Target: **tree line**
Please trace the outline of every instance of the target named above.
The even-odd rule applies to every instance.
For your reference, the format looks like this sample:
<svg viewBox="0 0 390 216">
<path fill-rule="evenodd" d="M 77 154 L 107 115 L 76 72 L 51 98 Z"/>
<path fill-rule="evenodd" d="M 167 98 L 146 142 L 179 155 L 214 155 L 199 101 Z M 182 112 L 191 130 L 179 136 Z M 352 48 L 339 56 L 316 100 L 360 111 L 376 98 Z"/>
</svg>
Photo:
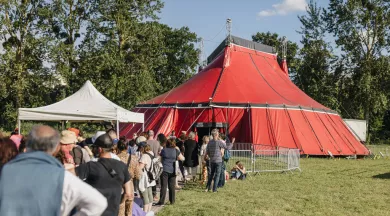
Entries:
<svg viewBox="0 0 390 216">
<path fill-rule="evenodd" d="M 50 1 L 40 0 L 19 1 L 15 0 L 0 1 L 0 41 L 2 45 L 0 53 L 0 126 L 9 131 L 15 126 L 18 107 L 35 107 L 50 104 L 62 99 L 78 90 L 86 80 L 91 80 L 102 93 L 115 103 L 129 109 L 138 103 L 167 91 L 191 77 L 197 70 L 199 51 L 196 47 L 198 36 L 187 27 L 175 29 L 158 22 L 158 16 L 163 6 L 162 0 L 54 0 Z M 389 60 L 390 38 L 390 2 L 383 0 L 330 0 L 326 7 L 320 7 L 312 0 L 308 3 L 307 14 L 298 17 L 302 27 L 296 33 L 301 35 L 301 45 L 287 41 L 287 58 L 290 76 L 294 83 L 314 99 L 328 107 L 339 112 L 344 118 L 366 119 L 368 123 L 369 140 L 376 141 L 390 138 L 390 122 L 389 103 L 390 95 L 390 69 Z M 252 36 L 253 41 L 280 48 L 284 39 L 276 33 L 258 32 Z"/>
<path fill-rule="evenodd" d="M 50 104 L 62 99 L 78 90 L 86 80 L 91 80 L 100 92 L 114 102 L 126 108 L 130 108 L 139 102 L 167 91 L 173 86 L 189 78 L 196 70 L 198 61 L 197 36 L 186 27 L 175 29 L 158 22 L 158 15 L 164 4 L 161 0 L 54 0 L 50 1 L 42 0 L 6 0 L 0 2 L 0 39 L 2 46 L 0 53 L 0 126 L 7 130 L 14 129 L 17 118 L 17 108 L 22 107 L 35 107 Z"/>
<path fill-rule="evenodd" d="M 301 23 L 301 29 L 297 31 L 301 36 L 301 47 L 291 41 L 287 42 L 287 60 L 289 64 L 290 76 L 294 83 L 315 100 L 330 108 L 339 112 L 345 118 L 364 119 L 368 122 L 367 140 L 374 142 L 390 139 L 390 114 L 389 110 L 390 88 L 390 65 L 389 61 L 390 39 L 390 1 L 380 0 L 330 0 L 327 7 L 319 7 L 315 1 L 310 0 L 307 7 L 307 14 L 298 17 Z M 252 40 L 277 47 L 280 47 L 283 40 L 278 34 L 267 32 L 253 35 Z"/>
</svg>

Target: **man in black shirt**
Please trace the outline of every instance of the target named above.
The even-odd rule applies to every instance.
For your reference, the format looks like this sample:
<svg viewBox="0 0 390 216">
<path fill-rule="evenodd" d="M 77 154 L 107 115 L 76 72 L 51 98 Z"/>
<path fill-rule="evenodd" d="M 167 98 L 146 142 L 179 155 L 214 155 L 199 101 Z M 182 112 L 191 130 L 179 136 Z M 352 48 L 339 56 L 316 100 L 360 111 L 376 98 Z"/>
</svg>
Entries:
<svg viewBox="0 0 390 216">
<path fill-rule="evenodd" d="M 108 205 L 107 209 L 103 212 L 102 216 L 111 216 L 119 214 L 119 206 L 121 202 L 127 199 L 131 199 L 134 195 L 130 188 L 130 180 L 131 178 L 126 165 L 122 162 L 111 158 L 111 154 L 110 154 L 113 143 L 113 141 L 107 133 L 97 138 L 94 145 L 94 155 L 95 153 L 100 156 L 98 162 L 90 162 L 80 165 L 75 169 L 77 176 L 95 188 L 107 198 Z M 121 201 L 122 187 L 124 190 L 124 196 Z"/>
</svg>

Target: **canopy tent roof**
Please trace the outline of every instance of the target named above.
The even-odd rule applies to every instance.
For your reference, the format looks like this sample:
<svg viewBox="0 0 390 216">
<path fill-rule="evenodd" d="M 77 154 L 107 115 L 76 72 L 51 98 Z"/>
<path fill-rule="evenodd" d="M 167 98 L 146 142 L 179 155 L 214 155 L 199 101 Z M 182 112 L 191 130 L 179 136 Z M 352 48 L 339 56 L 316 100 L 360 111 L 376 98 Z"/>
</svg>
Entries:
<svg viewBox="0 0 390 216">
<path fill-rule="evenodd" d="M 94 87 L 90 81 L 87 81 L 76 93 L 56 103 L 46 106 L 34 108 L 19 108 L 18 116 L 19 120 L 31 120 L 54 121 L 61 121 L 65 120 L 70 121 L 111 121 L 113 120 L 121 122 L 144 123 L 144 114 L 129 111 L 117 105 L 106 98 Z"/>
</svg>

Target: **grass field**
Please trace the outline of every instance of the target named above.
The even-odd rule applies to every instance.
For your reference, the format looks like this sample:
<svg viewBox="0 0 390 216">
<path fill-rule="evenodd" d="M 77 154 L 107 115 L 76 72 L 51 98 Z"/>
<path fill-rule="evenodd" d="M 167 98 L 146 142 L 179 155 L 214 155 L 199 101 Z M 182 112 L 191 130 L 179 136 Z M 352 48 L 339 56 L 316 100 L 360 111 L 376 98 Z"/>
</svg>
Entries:
<svg viewBox="0 0 390 216">
<path fill-rule="evenodd" d="M 346 160 L 312 159 L 301 159 L 302 173 L 297 172 L 293 174 L 269 173 L 263 173 L 243 181 L 230 181 L 217 193 L 205 193 L 204 188 L 197 185 L 188 185 L 176 195 L 176 203 L 172 206 L 167 205 L 158 215 L 218 215 L 222 216 L 229 215 L 390 215 L 390 160 L 385 159 L 375 160 L 368 159 L 364 160 Z"/>
</svg>

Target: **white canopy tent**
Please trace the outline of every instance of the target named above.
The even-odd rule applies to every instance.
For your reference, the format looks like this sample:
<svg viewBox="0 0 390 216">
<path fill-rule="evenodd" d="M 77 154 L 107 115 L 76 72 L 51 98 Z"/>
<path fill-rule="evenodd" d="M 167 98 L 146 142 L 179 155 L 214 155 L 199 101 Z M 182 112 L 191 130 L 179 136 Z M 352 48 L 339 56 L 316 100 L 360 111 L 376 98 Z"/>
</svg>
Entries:
<svg viewBox="0 0 390 216">
<path fill-rule="evenodd" d="M 56 103 L 46 106 L 34 108 L 19 108 L 18 113 L 18 125 L 20 130 L 22 120 L 37 121 L 70 121 L 74 122 L 97 121 L 116 121 L 117 133 L 119 133 L 119 122 L 132 123 L 144 123 L 144 114 L 129 111 L 117 105 L 106 98 L 94 87 L 90 81 L 87 81 L 82 87 L 82 88 L 72 95 Z"/>
</svg>

